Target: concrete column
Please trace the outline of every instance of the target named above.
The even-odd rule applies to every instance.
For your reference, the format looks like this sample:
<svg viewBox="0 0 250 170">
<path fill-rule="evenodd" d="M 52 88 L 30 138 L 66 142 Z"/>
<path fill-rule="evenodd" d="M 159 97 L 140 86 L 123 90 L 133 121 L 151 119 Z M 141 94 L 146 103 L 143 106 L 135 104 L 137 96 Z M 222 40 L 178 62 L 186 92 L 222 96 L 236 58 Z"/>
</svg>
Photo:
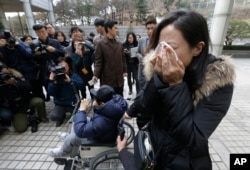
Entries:
<svg viewBox="0 0 250 170">
<path fill-rule="evenodd" d="M 210 31 L 210 35 L 212 43 L 212 49 L 211 53 L 217 56 L 221 55 L 224 42 L 227 31 L 228 24 L 230 19 L 233 6 L 234 2 L 234 0 L 216 0 L 216 4 L 215 6 L 213 18 L 211 27 Z"/>
<path fill-rule="evenodd" d="M 0 20 L 3 25 L 5 29 L 6 30 L 10 30 L 10 28 L 8 24 L 6 19 L 5 14 L 1 5 L 0 3 Z"/>
<path fill-rule="evenodd" d="M 50 23 L 54 25 L 55 27 L 55 19 L 53 9 L 53 5 L 51 0 L 48 0 L 49 10 L 49 17 Z"/>
<path fill-rule="evenodd" d="M 34 24 L 34 20 L 32 12 L 31 5 L 29 0 L 23 0 L 23 6 L 26 18 L 27 25 L 29 34 L 35 37 L 36 37 L 36 35 L 32 28 Z"/>
</svg>

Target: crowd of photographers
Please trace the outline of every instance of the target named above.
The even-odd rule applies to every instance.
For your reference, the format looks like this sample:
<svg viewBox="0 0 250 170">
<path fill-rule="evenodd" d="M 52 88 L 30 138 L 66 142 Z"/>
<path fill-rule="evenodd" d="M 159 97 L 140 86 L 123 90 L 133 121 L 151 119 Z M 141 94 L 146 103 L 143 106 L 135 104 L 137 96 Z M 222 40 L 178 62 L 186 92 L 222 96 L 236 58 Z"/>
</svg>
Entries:
<svg viewBox="0 0 250 170">
<path fill-rule="evenodd" d="M 70 30 L 70 41 L 66 41 L 66 37 L 62 31 L 55 31 L 54 27 L 50 24 L 37 24 L 32 27 L 38 38 L 27 35 L 20 37 L 16 37 L 10 32 L 1 32 L 0 35 L 0 125 L 7 128 L 12 127 L 17 132 L 25 132 L 30 124 L 31 132 L 37 132 L 39 122 L 47 123 L 51 120 L 56 122 L 57 127 L 61 125 L 66 116 L 66 112 L 71 112 L 77 101 L 77 97 L 76 93 L 80 90 L 85 92 L 81 96 L 86 97 L 85 87 L 87 79 L 84 81 L 84 76 L 79 74 L 79 70 L 84 68 L 75 69 L 76 60 L 74 56 L 79 45 L 81 46 L 77 53 L 88 56 L 89 61 L 87 61 L 91 66 L 92 62 L 91 57 L 94 51 L 93 44 L 89 41 L 79 38 L 83 36 L 83 31 L 78 27 L 72 27 Z M 50 100 L 50 96 L 53 96 L 55 106 L 53 110 L 47 115 L 45 107 L 45 102 Z M 93 73 L 90 66 L 88 72 L 86 69 L 85 74 L 92 78 Z M 74 43 L 77 38 L 77 49 Z"/>
</svg>

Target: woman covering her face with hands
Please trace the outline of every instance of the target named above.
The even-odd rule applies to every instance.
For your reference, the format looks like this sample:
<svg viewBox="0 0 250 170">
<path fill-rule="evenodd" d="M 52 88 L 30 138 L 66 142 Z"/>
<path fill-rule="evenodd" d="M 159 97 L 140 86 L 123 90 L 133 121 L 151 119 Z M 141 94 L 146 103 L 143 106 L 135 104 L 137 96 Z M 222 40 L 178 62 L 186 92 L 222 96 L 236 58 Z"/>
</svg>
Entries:
<svg viewBox="0 0 250 170">
<path fill-rule="evenodd" d="M 209 36 L 208 27 L 205 18 L 197 12 L 185 10 L 178 10 L 171 13 L 157 25 L 153 33 L 148 49 L 148 53 L 145 57 L 144 62 L 145 65 L 144 72 L 147 82 L 125 115 L 126 118 L 135 117 L 139 114 L 149 117 L 151 121 L 150 128 L 154 149 L 156 153 L 160 150 L 155 169 L 188 170 L 186 169 L 208 170 L 212 169 L 211 159 L 209 155 L 208 140 L 227 112 L 231 102 L 233 91 L 233 82 L 235 74 L 233 66 L 226 57 L 217 57 L 209 54 Z M 119 148 L 120 152 L 124 150 Z M 121 161 L 124 163 L 122 156 Z"/>
</svg>

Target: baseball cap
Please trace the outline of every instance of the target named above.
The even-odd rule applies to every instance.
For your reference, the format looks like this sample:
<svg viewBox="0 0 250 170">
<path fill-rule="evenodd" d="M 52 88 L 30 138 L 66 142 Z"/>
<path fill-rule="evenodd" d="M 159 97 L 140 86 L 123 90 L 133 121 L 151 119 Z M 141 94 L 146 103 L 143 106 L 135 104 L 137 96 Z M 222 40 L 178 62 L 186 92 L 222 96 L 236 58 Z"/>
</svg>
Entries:
<svg viewBox="0 0 250 170">
<path fill-rule="evenodd" d="M 98 101 L 103 102 L 105 103 L 111 99 L 112 99 L 112 97 L 115 93 L 114 89 L 110 86 L 106 85 L 103 85 L 97 90 L 96 91 L 93 87 L 90 91 L 90 92 Z"/>
</svg>

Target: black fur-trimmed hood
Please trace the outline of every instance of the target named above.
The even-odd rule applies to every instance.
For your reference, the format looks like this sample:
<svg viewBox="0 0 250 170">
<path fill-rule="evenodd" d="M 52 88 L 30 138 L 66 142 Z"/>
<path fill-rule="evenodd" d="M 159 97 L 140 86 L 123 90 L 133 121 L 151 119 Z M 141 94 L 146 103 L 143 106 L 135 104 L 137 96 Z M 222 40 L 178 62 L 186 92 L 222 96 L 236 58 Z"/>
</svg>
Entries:
<svg viewBox="0 0 250 170">
<path fill-rule="evenodd" d="M 235 70 L 230 57 L 228 56 L 221 56 L 220 58 L 223 60 L 218 60 L 208 65 L 207 68 L 202 86 L 195 91 L 194 95 L 194 99 L 193 103 L 195 107 L 196 106 L 198 102 L 204 98 L 204 97 L 208 96 L 215 90 L 226 85 L 228 85 L 233 84 L 235 77 Z M 150 60 L 154 55 L 154 51 L 152 49 L 143 59 L 144 70 L 143 70 L 146 80 L 148 81 L 152 78 L 153 74 L 153 68 L 151 63 Z"/>
</svg>

